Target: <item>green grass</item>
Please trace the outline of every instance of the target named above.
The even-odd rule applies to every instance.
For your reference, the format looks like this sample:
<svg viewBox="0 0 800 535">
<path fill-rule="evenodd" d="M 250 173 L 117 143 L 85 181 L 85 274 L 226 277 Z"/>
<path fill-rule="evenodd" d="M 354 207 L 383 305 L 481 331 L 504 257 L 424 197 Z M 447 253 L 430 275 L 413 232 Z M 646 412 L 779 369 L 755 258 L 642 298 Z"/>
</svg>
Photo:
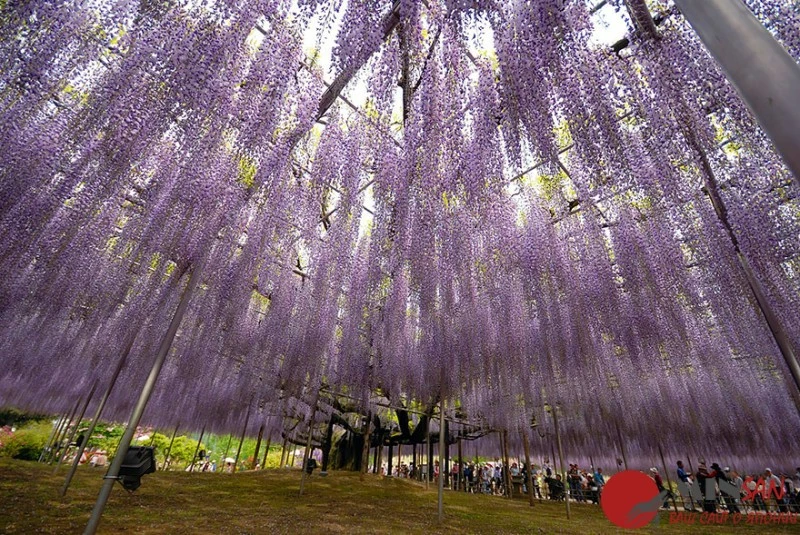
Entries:
<svg viewBox="0 0 800 535">
<path fill-rule="evenodd" d="M 326 479 L 315 473 L 303 496 L 299 497 L 300 471 L 276 469 L 231 475 L 203 473 L 156 473 L 145 476 L 139 490 L 130 495 L 117 485 L 106 508 L 100 527 L 100 533 L 174 534 L 265 533 L 300 533 L 304 535 L 320 533 L 395 533 L 399 534 L 528 533 L 626 533 L 613 527 L 597 506 L 575 504 L 572 508 L 572 520 L 566 520 L 563 503 L 541 503 L 532 508 L 522 499 L 513 500 L 445 491 L 445 521 L 440 525 L 437 520 L 437 496 L 433 485 L 428 491 L 419 483 L 367 475 L 362 482 L 358 475 L 350 472 L 331 472 Z M 0 533 L 80 533 L 84 528 L 101 485 L 104 470 L 81 466 L 65 499 L 58 496 L 65 469 L 57 476 L 52 475 L 52 467 L 32 462 L 0 459 Z M 664 517 L 660 525 L 627 533 L 685 534 L 747 534 L 800 533 L 800 524 L 781 526 L 701 526 L 669 525 Z"/>
</svg>

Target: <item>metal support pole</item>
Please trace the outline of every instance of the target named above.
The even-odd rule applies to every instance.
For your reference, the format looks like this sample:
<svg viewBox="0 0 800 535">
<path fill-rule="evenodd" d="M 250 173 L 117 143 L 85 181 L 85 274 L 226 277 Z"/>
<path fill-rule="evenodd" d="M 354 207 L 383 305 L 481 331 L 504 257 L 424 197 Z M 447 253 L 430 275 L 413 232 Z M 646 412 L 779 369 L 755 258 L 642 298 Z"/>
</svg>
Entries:
<svg viewBox="0 0 800 535">
<path fill-rule="evenodd" d="M 301 469 L 300 496 L 302 496 L 304 491 L 304 484 L 306 477 L 307 471 L 306 467 L 311 454 L 311 450 L 313 434 L 314 420 L 316 413 L 318 404 L 319 390 L 317 392 L 312 409 L 308 425 L 308 438 L 306 443 L 306 447 L 304 451 Z M 362 466 L 362 474 L 364 470 Z M 367 452 L 368 454 L 368 447 Z"/>
<path fill-rule="evenodd" d="M 800 138 L 797 134 L 797 126 L 800 122 L 800 107 L 797 103 L 797 97 L 800 93 L 800 67 L 741 0 L 675 0 L 676 5 L 697 33 L 700 39 L 717 62 L 772 141 L 796 179 L 800 181 Z"/>
<path fill-rule="evenodd" d="M 431 413 L 426 420 L 426 462 L 425 485 L 426 491 L 429 487 L 429 481 L 431 477 L 432 471 L 432 465 L 431 460 L 432 454 L 432 450 L 430 438 L 430 420 L 432 417 L 432 410 Z"/>
<path fill-rule="evenodd" d="M 668 486 L 672 500 L 675 512 L 678 512 L 678 508 L 672 486 L 671 479 L 668 472 L 663 453 L 660 443 L 658 447 L 660 457 L 662 462 L 662 466 L 664 470 L 665 476 L 667 478 Z"/>
<path fill-rule="evenodd" d="M 445 434 L 445 402 L 443 398 L 440 403 L 440 419 L 439 442 L 439 446 L 438 450 L 439 454 L 439 463 L 440 471 L 438 481 L 438 519 L 440 523 L 444 521 L 443 500 L 444 476 L 443 472 L 444 464 L 444 452 L 443 445 L 446 439 Z"/>
<path fill-rule="evenodd" d="M 628 470 L 628 465 L 623 441 L 618 421 L 615 421 L 615 425 L 619 443 L 621 453 L 625 470 Z"/>
<path fill-rule="evenodd" d="M 698 140 L 695 131 L 686 127 L 684 134 L 689 145 L 697 155 L 706 193 L 716 214 L 732 243 L 739 263 L 761 313 L 768 326 L 776 344 L 792 376 L 793 382 L 788 381 L 787 387 L 794 401 L 798 411 L 800 411 L 800 363 L 798 363 L 797 352 L 784 327 L 765 295 L 762 285 L 753 272 L 749 261 L 740 249 L 738 239 L 729 221 L 727 208 L 719 192 L 716 177 L 706 154 Z"/>
<path fill-rule="evenodd" d="M 104 482 L 88 523 L 84 531 L 84 535 L 94 535 L 99 525 L 100 518 L 116 481 L 125 456 L 153 390 L 175 336 L 185 314 L 194 291 L 198 285 L 202 272 L 203 260 L 195 268 L 187 285 L 176 311 L 160 345 L 157 355 L 139 398 L 134 408 L 125 431 L 118 446 L 116 455 L 105 477 Z"/>
<path fill-rule="evenodd" d="M 69 446 L 73 441 L 83 418 L 86 410 L 93 396 L 97 386 L 97 381 L 95 380 L 77 417 L 75 426 L 73 428 L 68 439 L 65 454 L 68 450 Z M 61 465 L 65 455 L 61 454 L 52 475 L 56 475 Z M 81 451 L 79 451 L 76 457 L 79 462 L 81 453 Z M 77 449 L 80 449 L 79 444 Z"/>
<path fill-rule="evenodd" d="M 60 429 L 64 419 L 64 418 L 68 417 L 66 413 L 64 415 L 60 415 L 53 427 L 50 435 L 40 455 L 38 462 L 45 462 L 46 458 L 49 456 L 52 449 L 52 445 L 56 434 L 59 429 Z"/>
<path fill-rule="evenodd" d="M 59 431 L 56 436 L 56 443 L 54 444 L 53 453 L 58 454 L 58 459 L 56 459 L 51 455 L 48 460 L 48 464 L 54 460 L 58 461 L 63 457 L 64 453 L 61 449 L 61 446 L 69 430 L 69 428 L 78 410 L 80 402 L 80 397 L 76 402 L 73 408 L 61 429 Z"/>
<path fill-rule="evenodd" d="M 232 434 L 229 434 L 229 441 L 226 447 L 225 452 L 223 456 L 223 463 L 225 462 L 224 459 L 225 459 L 229 456 L 228 455 L 232 441 Z M 284 443 L 284 449 L 285 447 L 285 441 Z"/>
<path fill-rule="evenodd" d="M 197 458 L 198 452 L 200 448 L 202 439 L 204 435 L 205 428 L 205 424 L 204 424 L 201 430 L 201 431 L 192 460 L 190 467 L 189 472 L 193 472 L 194 467 L 195 465 L 195 461 Z"/>
<path fill-rule="evenodd" d="M 266 464 L 271 444 L 271 433 L 268 437 L 265 449 L 263 458 L 262 463 L 261 465 L 262 469 L 266 469 Z"/>
<path fill-rule="evenodd" d="M 457 490 L 460 490 L 461 486 L 465 486 L 461 484 L 466 482 L 463 481 L 464 477 L 464 468 L 462 454 L 462 440 L 460 434 L 459 435 L 457 443 L 458 465 L 458 475 L 456 483 L 458 487 Z"/>
<path fill-rule="evenodd" d="M 264 423 L 262 423 L 259 429 L 256 446 L 254 454 L 253 461 L 251 468 L 253 470 L 255 470 L 258 464 L 258 457 L 263 436 L 264 427 Z"/>
<path fill-rule="evenodd" d="M 446 486 L 451 486 L 452 484 L 450 477 L 451 475 L 451 468 L 449 447 L 450 447 L 449 437 L 450 435 L 449 428 L 449 424 L 446 418 L 445 421 L 445 431 L 444 435 L 445 439 L 444 444 L 439 446 L 444 448 L 444 466 L 440 468 L 440 473 L 444 473 L 445 483 Z"/>
<path fill-rule="evenodd" d="M 567 475 L 564 469 L 563 451 L 559 426 L 558 424 L 557 407 L 552 405 L 552 412 L 559 457 L 560 469 L 562 474 L 564 487 L 565 487 L 565 499 L 566 507 L 567 519 L 570 520 L 570 513 L 569 494 L 566 490 L 569 488 L 568 485 Z"/>
<path fill-rule="evenodd" d="M 57 426 L 55 435 L 49 449 L 46 454 L 43 462 L 50 464 L 52 459 L 56 454 L 57 447 L 60 442 L 60 438 L 63 432 L 66 425 L 68 425 L 69 419 L 69 410 L 63 416 L 59 422 L 58 426 Z"/>
<path fill-rule="evenodd" d="M 165 453 L 164 462 L 163 467 L 162 465 L 162 470 L 165 471 L 171 463 L 169 458 L 174 441 L 180 424 L 178 424 L 175 428 L 171 437 L 170 442 L 167 449 Z"/>
<path fill-rule="evenodd" d="M 252 397 L 249 403 L 248 402 L 248 407 L 246 412 L 246 416 L 239 444 L 237 451 L 233 468 L 231 473 L 236 473 L 241 452 L 247 428 L 249 422 L 249 418 L 252 404 Z"/>
<path fill-rule="evenodd" d="M 527 477 L 527 484 L 529 500 L 529 504 L 532 508 L 534 505 L 534 494 L 533 475 L 533 471 L 530 459 L 530 451 L 527 433 L 523 427 L 520 432 L 522 439 L 525 458 Z"/>
<path fill-rule="evenodd" d="M 108 385 L 99 403 L 89 427 L 81 444 L 78 445 L 78 451 L 60 492 L 61 497 L 65 496 L 70 484 L 79 464 L 80 459 L 101 416 L 107 401 L 125 364 L 135 341 L 135 336 L 130 340 L 122 354 L 113 373 Z"/>
</svg>

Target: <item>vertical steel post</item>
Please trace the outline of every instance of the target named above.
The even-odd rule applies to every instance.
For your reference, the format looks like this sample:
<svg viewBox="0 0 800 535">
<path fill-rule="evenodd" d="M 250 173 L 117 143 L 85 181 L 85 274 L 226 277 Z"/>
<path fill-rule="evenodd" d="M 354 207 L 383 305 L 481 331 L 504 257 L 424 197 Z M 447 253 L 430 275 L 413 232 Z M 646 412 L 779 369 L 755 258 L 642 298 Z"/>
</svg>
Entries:
<svg viewBox="0 0 800 535">
<path fill-rule="evenodd" d="M 797 181 L 800 177 L 800 138 L 797 134 L 797 126 L 800 122 L 800 107 L 797 102 L 800 91 L 800 67 L 790 55 L 759 21 L 741 0 L 674 0 L 677 6 L 721 68 L 773 142 Z"/>
<path fill-rule="evenodd" d="M 266 469 L 266 464 L 269 452 L 269 449 L 271 445 L 271 433 L 268 437 L 264 453 L 263 460 L 261 465 L 262 469 Z"/>
<path fill-rule="evenodd" d="M 566 490 L 569 488 L 568 484 L 567 475 L 564 469 L 563 451 L 559 426 L 558 423 L 557 406 L 551 406 L 553 418 L 556 438 L 558 450 L 560 467 L 562 475 L 564 478 L 563 482 L 565 489 L 565 498 L 567 518 L 569 521 L 570 517 L 570 513 L 569 494 Z"/>
<path fill-rule="evenodd" d="M 750 288 L 757 305 L 791 374 L 793 381 L 788 381 L 787 387 L 795 403 L 796 408 L 800 412 L 800 366 L 795 348 L 784 326 L 773 309 L 764 292 L 763 287 L 753 271 L 748 259 L 741 251 L 737 237 L 729 221 L 727 208 L 719 192 L 716 177 L 706 154 L 692 129 L 686 128 L 684 134 L 689 145 L 698 157 L 701 174 L 703 178 L 706 192 L 717 216 L 731 241 L 740 266 Z"/>
<path fill-rule="evenodd" d="M 440 403 L 440 423 L 438 457 L 439 455 L 439 463 L 440 471 L 438 481 L 438 519 L 440 523 L 444 521 L 443 500 L 444 476 L 443 472 L 444 468 L 444 452 L 443 445 L 446 441 L 445 432 L 445 402 L 443 397 Z"/>
<path fill-rule="evenodd" d="M 260 450 L 262 439 L 263 439 L 264 423 L 262 423 L 259 429 L 256 446 L 254 454 L 253 461 L 251 468 L 253 470 L 255 470 L 258 464 L 258 457 Z"/>
<path fill-rule="evenodd" d="M 430 420 L 433 415 L 432 409 L 431 412 L 426 420 L 426 462 L 425 481 L 425 485 L 426 491 L 429 487 L 429 481 L 433 472 L 432 471 L 432 464 L 431 460 L 432 454 L 432 448 L 430 438 Z"/>
<path fill-rule="evenodd" d="M 192 461 L 189 468 L 189 472 L 193 472 L 198 453 L 199 452 L 206 425 L 204 424 L 201 431 L 196 447 L 196 449 L 193 455 Z"/>
<path fill-rule="evenodd" d="M 40 455 L 38 462 L 45 462 L 47 457 L 49 456 L 52 449 L 52 444 L 54 440 L 55 436 L 57 432 L 61 427 L 63 420 L 67 417 L 67 413 L 63 415 L 60 415 L 53 427 L 50 435 Z"/>
<path fill-rule="evenodd" d="M 618 439 L 621 453 L 625 470 L 628 470 L 628 465 L 624 445 L 618 421 L 615 421 L 615 425 Z"/>
<path fill-rule="evenodd" d="M 90 425 L 82 442 L 78 447 L 78 452 L 70 470 L 65 479 L 64 484 L 60 492 L 61 497 L 65 496 L 70 484 L 79 464 L 81 456 L 87 445 L 105 406 L 132 348 L 135 341 L 135 336 L 133 336 L 127 345 L 120 358 L 109 382 L 109 384 L 100 401 Z"/>
<path fill-rule="evenodd" d="M 458 465 L 459 473 L 458 471 L 457 486 L 458 488 L 455 490 L 460 490 L 460 488 L 466 484 L 464 481 L 464 468 L 462 454 L 462 443 L 461 432 L 460 430 L 457 445 Z"/>
<path fill-rule="evenodd" d="M 252 397 L 248 405 L 246 416 L 242 432 L 233 468 L 232 473 L 236 473 L 241 452 L 246 433 L 247 428 L 249 421 L 250 414 L 252 403 Z"/>
<path fill-rule="evenodd" d="M 162 467 L 162 471 L 165 471 L 172 464 L 169 458 L 171 453 L 171 449 L 173 445 L 180 423 L 175 428 L 172 435 L 167 449 L 165 453 L 164 462 Z"/>
<path fill-rule="evenodd" d="M 232 441 L 232 434 L 229 434 L 229 441 L 226 447 L 222 462 L 224 463 L 224 459 L 228 457 L 228 455 Z M 284 442 L 284 446 L 285 448 L 285 444 Z"/>
<path fill-rule="evenodd" d="M 51 455 L 48 459 L 48 464 L 54 460 L 58 460 L 52 456 L 52 453 L 56 453 L 60 459 L 65 454 L 61 450 L 62 443 L 77 412 L 80 402 L 80 397 L 76 402 L 73 409 L 56 436 L 56 441 Z"/>
<path fill-rule="evenodd" d="M 302 496 L 304 491 L 304 485 L 306 477 L 307 469 L 306 469 L 308 461 L 310 457 L 313 434 L 314 419 L 316 414 L 318 404 L 319 390 L 318 390 L 314 400 L 314 402 L 309 420 L 308 429 L 308 437 L 305 450 L 303 455 L 303 459 L 301 469 L 301 478 L 299 494 Z M 365 471 L 363 466 L 361 471 L 362 475 Z M 364 463 L 365 467 L 368 463 Z M 367 455 L 368 453 L 368 446 L 367 448 Z"/>
<path fill-rule="evenodd" d="M 73 441 L 77 432 L 86 410 L 93 396 L 97 386 L 97 381 L 95 380 L 77 417 L 76 423 L 72 430 L 68 439 L 66 451 L 68 451 L 69 446 Z M 58 461 L 52 475 L 56 475 L 63 461 L 64 455 L 60 455 Z M 77 445 L 76 451 L 77 451 L 76 457 L 79 463 L 82 452 L 80 445 Z"/>
<path fill-rule="evenodd" d="M 800 93 L 800 68 L 783 48 L 754 16 L 747 6 L 738 0 L 706 0 L 699 2 L 692 0 L 676 0 L 677 4 L 706 47 L 720 64 L 729 80 L 736 88 L 783 156 L 796 178 L 800 180 L 800 142 L 795 134 L 795 126 L 800 118 L 800 109 L 796 104 L 796 95 Z M 714 209 L 732 242 L 739 262 L 760 310 L 783 357 L 793 379 L 793 384 L 787 385 L 799 412 L 800 410 L 800 365 L 796 350 L 783 325 L 766 297 L 762 285 L 753 272 L 748 259 L 739 248 L 738 240 L 728 220 L 727 210 L 718 190 L 715 175 L 694 130 L 688 127 L 683 130 L 687 141 L 698 157 L 707 193 Z M 660 38 L 648 9 L 642 0 L 627 0 L 632 18 L 648 19 L 653 31 L 646 32 L 652 37 Z M 787 105 L 793 116 L 785 114 Z M 754 62 L 743 61 L 747 56 Z"/>
<path fill-rule="evenodd" d="M 121 439 L 114 459 L 105 477 L 104 482 L 88 523 L 84 531 L 84 535 L 94 535 L 99 525 L 100 518 L 116 481 L 125 456 L 150 397 L 178 329 L 187 310 L 191 297 L 199 283 L 203 266 L 203 260 L 195 268 L 181 298 L 180 302 L 161 343 L 155 360 L 138 400 L 134 408 L 125 431 Z"/>
<path fill-rule="evenodd" d="M 670 493 L 675 511 L 678 512 L 678 509 L 674 494 L 672 487 L 671 479 L 668 472 L 663 453 L 660 443 L 658 448 L 664 471 L 668 484 Z"/>
</svg>

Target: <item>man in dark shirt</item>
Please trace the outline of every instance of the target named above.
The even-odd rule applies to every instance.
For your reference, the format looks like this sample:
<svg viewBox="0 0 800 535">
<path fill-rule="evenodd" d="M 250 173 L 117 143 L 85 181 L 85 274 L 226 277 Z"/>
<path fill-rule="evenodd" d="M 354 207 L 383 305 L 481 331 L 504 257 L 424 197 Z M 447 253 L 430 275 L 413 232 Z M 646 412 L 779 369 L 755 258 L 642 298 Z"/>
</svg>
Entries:
<svg viewBox="0 0 800 535">
<path fill-rule="evenodd" d="M 716 512 L 716 505 L 715 492 L 710 492 L 711 499 L 709 499 L 709 495 L 706 494 L 706 485 L 715 485 L 715 481 L 708 470 L 704 461 L 700 461 L 696 475 L 696 476 L 703 498 L 703 509 L 705 512 L 714 513 Z"/>
</svg>

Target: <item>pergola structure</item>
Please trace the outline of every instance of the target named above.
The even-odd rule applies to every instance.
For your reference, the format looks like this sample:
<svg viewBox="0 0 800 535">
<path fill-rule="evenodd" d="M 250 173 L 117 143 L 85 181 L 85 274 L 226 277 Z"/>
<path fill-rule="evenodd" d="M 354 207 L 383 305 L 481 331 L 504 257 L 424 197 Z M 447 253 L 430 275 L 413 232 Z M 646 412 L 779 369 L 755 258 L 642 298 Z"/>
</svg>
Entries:
<svg viewBox="0 0 800 535">
<path fill-rule="evenodd" d="M 613 459 L 622 447 L 633 462 L 649 459 L 658 443 L 669 454 L 719 455 L 745 465 L 766 455 L 786 455 L 800 422 L 800 374 L 795 349 L 800 341 L 800 219 L 795 96 L 800 89 L 800 13 L 790 0 L 675 1 L 487 0 L 268 0 L 170 4 L 122 0 L 94 5 L 5 3 L 0 16 L 0 264 L 6 276 L 0 283 L 0 402 L 62 414 L 93 390 L 106 394 L 87 408 L 130 423 L 121 446 L 127 447 L 140 420 L 159 425 L 275 435 L 306 444 L 324 444 L 333 424 L 366 437 L 400 413 L 396 443 L 427 438 L 434 408 L 456 437 L 504 429 L 513 443 L 526 437 L 532 420 L 553 430 L 569 454 Z M 597 41 L 597 19 L 613 15 L 626 23 L 627 34 L 604 45 Z M 419 407 L 425 433 L 409 428 L 410 408 Z"/>
</svg>

